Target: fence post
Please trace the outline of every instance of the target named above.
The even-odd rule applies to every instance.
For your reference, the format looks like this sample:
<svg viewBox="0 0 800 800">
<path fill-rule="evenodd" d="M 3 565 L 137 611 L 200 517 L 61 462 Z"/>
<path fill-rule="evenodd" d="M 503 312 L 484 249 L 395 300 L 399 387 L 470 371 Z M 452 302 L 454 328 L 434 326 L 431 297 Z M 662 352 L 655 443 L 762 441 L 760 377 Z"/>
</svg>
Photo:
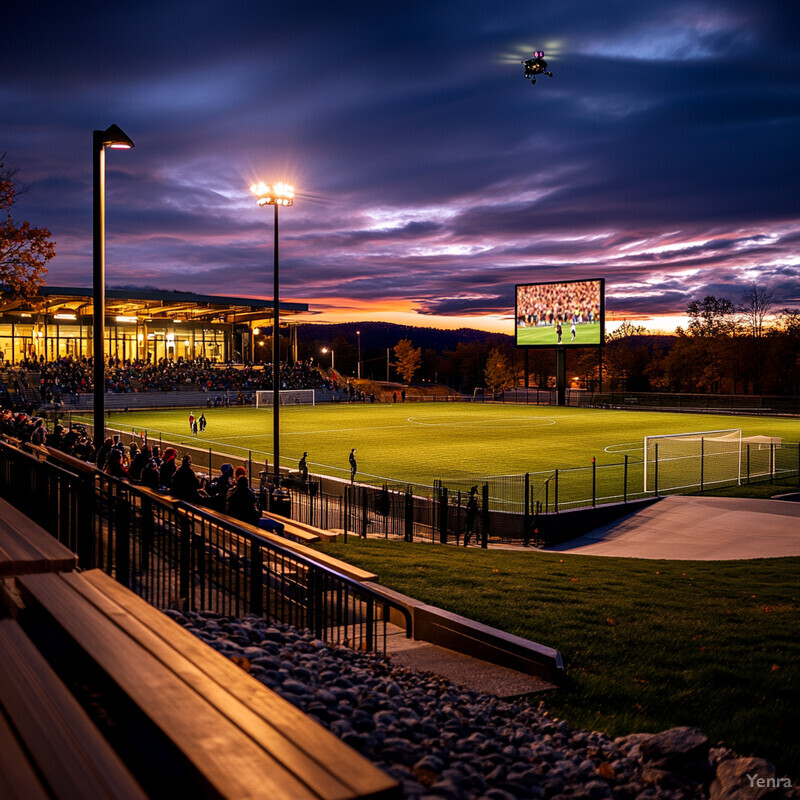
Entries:
<svg viewBox="0 0 800 800">
<path fill-rule="evenodd" d="M 775 447 L 774 442 L 770 441 L 770 484 L 774 484 L 775 462 Z"/>
<path fill-rule="evenodd" d="M 545 482 L 545 513 L 549 513 L 549 493 L 550 477 L 548 477 Z"/>
<path fill-rule="evenodd" d="M 253 539 L 250 543 L 250 613 L 260 616 L 263 615 L 264 608 L 263 599 L 263 555 L 261 547 L 257 540 Z"/>
<path fill-rule="evenodd" d="M 345 544 L 347 543 L 348 527 L 348 491 L 349 487 L 345 484 L 343 494 L 343 510 L 344 514 L 343 525 L 343 539 Z"/>
<path fill-rule="evenodd" d="M 252 484 L 252 452 L 250 449 L 248 452 L 248 481 L 251 486 Z M 278 464 L 278 469 L 278 475 L 280 472 L 280 468 Z"/>
<path fill-rule="evenodd" d="M 447 544 L 448 539 L 447 534 L 448 495 L 448 491 L 446 487 L 440 486 L 438 490 L 439 510 L 439 540 L 441 544 Z"/>
<path fill-rule="evenodd" d="M 180 540 L 179 545 L 179 571 L 178 600 L 182 602 L 182 610 L 186 611 L 193 610 L 190 600 L 191 576 L 191 562 L 190 564 L 192 526 L 189 517 L 186 513 L 179 513 Z"/>
<path fill-rule="evenodd" d="M 750 480 L 750 443 L 746 443 L 746 482 L 749 486 Z"/>
<path fill-rule="evenodd" d="M 482 522 L 481 545 L 482 548 L 488 548 L 488 538 L 490 521 L 489 512 L 489 484 L 487 482 L 483 484 L 482 491 Z"/>
<path fill-rule="evenodd" d="M 658 444 L 656 441 L 654 444 L 654 496 L 658 498 Z"/>
<path fill-rule="evenodd" d="M 93 537 L 94 533 L 94 526 L 93 511 L 95 498 L 94 489 L 94 480 L 91 475 L 80 479 L 78 487 L 77 529 L 77 553 L 80 566 L 82 570 L 93 568 L 95 564 L 94 554 L 95 550 Z"/>
<path fill-rule="evenodd" d="M 523 526 L 523 543 L 526 547 L 530 540 L 531 523 L 530 506 L 530 474 L 526 472 L 524 475 L 524 503 Z"/>
<path fill-rule="evenodd" d="M 592 457 L 592 507 L 596 507 L 596 461 L 595 457 Z"/>
<path fill-rule="evenodd" d="M 208 471 L 209 481 L 211 480 L 212 474 L 212 448 L 209 447 L 208 454 Z"/>
<path fill-rule="evenodd" d="M 627 504 L 627 494 L 628 472 L 628 464 L 629 456 L 624 454 L 624 465 L 623 488 L 623 502 Z"/>
<path fill-rule="evenodd" d="M 367 539 L 368 519 L 368 491 L 366 487 L 361 487 L 361 538 Z"/>
<path fill-rule="evenodd" d="M 557 468 L 554 472 L 554 507 L 555 513 L 558 513 L 558 501 L 559 479 L 559 471 Z"/>
<path fill-rule="evenodd" d="M 118 491 L 116 498 L 114 518 L 115 526 L 115 579 L 126 588 L 130 588 L 130 521 L 131 513 L 130 502 L 127 497 Z"/>
<path fill-rule="evenodd" d="M 702 495 L 704 492 L 704 437 L 701 436 L 701 453 L 700 476 L 700 491 Z"/>
<path fill-rule="evenodd" d="M 413 495 L 410 486 L 407 486 L 404 501 L 404 537 L 405 541 L 409 542 L 413 541 Z"/>
<path fill-rule="evenodd" d="M 798 443 L 798 483 L 800 486 L 800 443 Z"/>
</svg>

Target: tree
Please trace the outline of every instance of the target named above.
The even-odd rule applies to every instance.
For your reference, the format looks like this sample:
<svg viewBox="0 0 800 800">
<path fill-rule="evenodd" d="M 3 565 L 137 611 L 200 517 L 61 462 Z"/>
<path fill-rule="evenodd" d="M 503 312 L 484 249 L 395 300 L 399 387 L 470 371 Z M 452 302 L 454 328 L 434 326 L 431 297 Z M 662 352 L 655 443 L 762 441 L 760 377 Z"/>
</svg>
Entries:
<svg viewBox="0 0 800 800">
<path fill-rule="evenodd" d="M 396 345 L 394 349 L 397 371 L 406 383 L 410 383 L 414 374 L 420 365 L 421 357 L 421 348 L 414 348 L 410 339 L 403 339 Z"/>
<path fill-rule="evenodd" d="M 513 368 L 509 364 L 506 356 L 499 347 L 494 347 L 490 352 L 484 372 L 486 387 L 492 394 L 502 390 L 514 388 L 516 384 L 516 379 Z"/>
<path fill-rule="evenodd" d="M 687 307 L 687 314 L 690 319 L 688 326 L 688 332 L 690 336 L 710 337 L 729 336 L 735 332 L 736 324 L 733 316 L 735 311 L 734 304 L 727 298 L 717 298 L 712 295 L 708 295 L 701 301 L 692 300 Z"/>
<path fill-rule="evenodd" d="M 15 184 L 16 170 L 7 168 L 0 155 L 0 214 L 7 214 L 6 219 L 0 222 L 0 294 L 6 298 L 16 298 L 34 294 L 43 283 L 46 270 L 45 264 L 55 256 L 54 244 L 50 240 L 49 229 L 32 227 L 27 221 L 15 223 L 10 212 L 21 191 Z"/>
<path fill-rule="evenodd" d="M 739 307 L 739 311 L 743 315 L 745 322 L 753 337 L 763 337 L 765 320 L 772 306 L 773 292 L 765 287 L 752 282 L 742 293 Z"/>
</svg>

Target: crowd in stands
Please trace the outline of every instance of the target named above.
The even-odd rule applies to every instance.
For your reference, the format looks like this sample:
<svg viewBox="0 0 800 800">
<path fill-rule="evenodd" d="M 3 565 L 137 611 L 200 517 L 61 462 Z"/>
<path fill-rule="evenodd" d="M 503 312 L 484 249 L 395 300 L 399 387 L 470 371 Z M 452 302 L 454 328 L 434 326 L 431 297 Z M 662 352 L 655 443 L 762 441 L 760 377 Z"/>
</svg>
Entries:
<svg viewBox="0 0 800 800">
<path fill-rule="evenodd" d="M 76 424 L 66 429 L 61 424 L 54 424 L 52 432 L 48 432 L 43 418 L 4 408 L 0 413 L 0 432 L 22 442 L 51 447 L 93 464 L 110 476 L 140 484 L 156 491 L 161 491 L 188 502 L 204 505 L 233 517 L 257 525 L 261 515 L 258 499 L 250 484 L 245 467 L 223 464 L 216 479 L 193 471 L 191 455 L 180 456 L 176 448 L 152 446 L 145 440 L 139 443 L 133 440 L 127 448 L 117 435 L 105 439 L 97 450 L 83 425 Z"/>
<path fill-rule="evenodd" d="M 123 361 L 117 358 L 109 358 L 105 370 L 105 391 L 112 393 L 159 391 L 173 391 L 183 389 L 208 392 L 229 391 L 252 392 L 272 389 L 272 364 L 256 366 L 250 363 L 238 366 L 217 364 L 208 359 L 143 361 Z M 64 396 L 91 393 L 93 389 L 93 359 L 84 357 L 79 359 L 68 356 L 54 361 L 34 360 L 18 362 L 15 373 L 23 383 L 31 373 L 38 374 L 38 385 L 33 387 L 38 390 L 43 404 L 61 401 Z M 306 362 L 299 362 L 293 365 L 282 363 L 280 378 L 282 389 L 332 389 L 336 387 L 317 367 Z"/>
</svg>

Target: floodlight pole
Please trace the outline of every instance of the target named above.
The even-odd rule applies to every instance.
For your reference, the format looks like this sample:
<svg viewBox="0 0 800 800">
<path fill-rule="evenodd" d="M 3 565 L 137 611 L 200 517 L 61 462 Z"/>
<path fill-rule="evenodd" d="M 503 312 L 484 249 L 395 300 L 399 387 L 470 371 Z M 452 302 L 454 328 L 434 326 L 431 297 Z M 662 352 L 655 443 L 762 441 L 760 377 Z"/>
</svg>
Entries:
<svg viewBox="0 0 800 800">
<path fill-rule="evenodd" d="M 280 433 L 279 420 L 280 398 L 280 355 L 279 322 L 279 208 L 277 202 L 274 206 L 274 252 L 273 297 L 273 445 L 274 471 L 276 486 L 279 481 L 280 475 Z"/>
<path fill-rule="evenodd" d="M 361 339 L 360 330 L 356 330 L 358 350 L 357 369 L 357 377 L 360 381 L 361 377 Z"/>
<path fill-rule="evenodd" d="M 259 206 L 273 205 L 274 209 L 274 255 L 273 278 L 273 450 L 275 483 L 280 482 L 280 435 L 279 418 L 280 396 L 280 353 L 279 306 L 279 206 L 293 206 L 294 188 L 287 184 L 279 183 L 269 186 L 262 182 L 251 186 L 251 190 L 257 197 Z"/>
<path fill-rule="evenodd" d="M 105 357 L 104 348 L 105 297 L 105 150 L 107 146 L 113 149 L 130 149 L 134 147 L 133 143 L 127 135 L 115 124 L 103 131 L 97 130 L 93 131 L 93 441 L 98 451 L 105 437 L 104 380 Z"/>
</svg>

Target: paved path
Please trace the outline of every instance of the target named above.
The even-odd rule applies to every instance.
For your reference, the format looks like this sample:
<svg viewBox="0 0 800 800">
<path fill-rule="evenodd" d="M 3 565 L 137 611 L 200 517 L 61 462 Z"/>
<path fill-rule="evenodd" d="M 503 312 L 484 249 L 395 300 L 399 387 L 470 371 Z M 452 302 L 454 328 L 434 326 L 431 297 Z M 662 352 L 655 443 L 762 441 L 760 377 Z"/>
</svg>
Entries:
<svg viewBox="0 0 800 800">
<path fill-rule="evenodd" d="M 536 677 L 482 660 L 430 643 L 406 638 L 404 630 L 390 624 L 387 628 L 387 640 L 386 651 L 393 663 L 411 669 L 430 672 L 446 678 L 463 687 L 505 698 L 516 697 L 556 689 L 554 685 Z"/>
<path fill-rule="evenodd" d="M 545 549 L 549 551 L 602 556 L 617 556 L 656 559 L 697 560 L 747 559 L 789 556 L 800 556 L 800 503 L 787 501 L 732 498 L 667 496 L 650 506 L 604 526 L 580 538 Z"/>
</svg>

